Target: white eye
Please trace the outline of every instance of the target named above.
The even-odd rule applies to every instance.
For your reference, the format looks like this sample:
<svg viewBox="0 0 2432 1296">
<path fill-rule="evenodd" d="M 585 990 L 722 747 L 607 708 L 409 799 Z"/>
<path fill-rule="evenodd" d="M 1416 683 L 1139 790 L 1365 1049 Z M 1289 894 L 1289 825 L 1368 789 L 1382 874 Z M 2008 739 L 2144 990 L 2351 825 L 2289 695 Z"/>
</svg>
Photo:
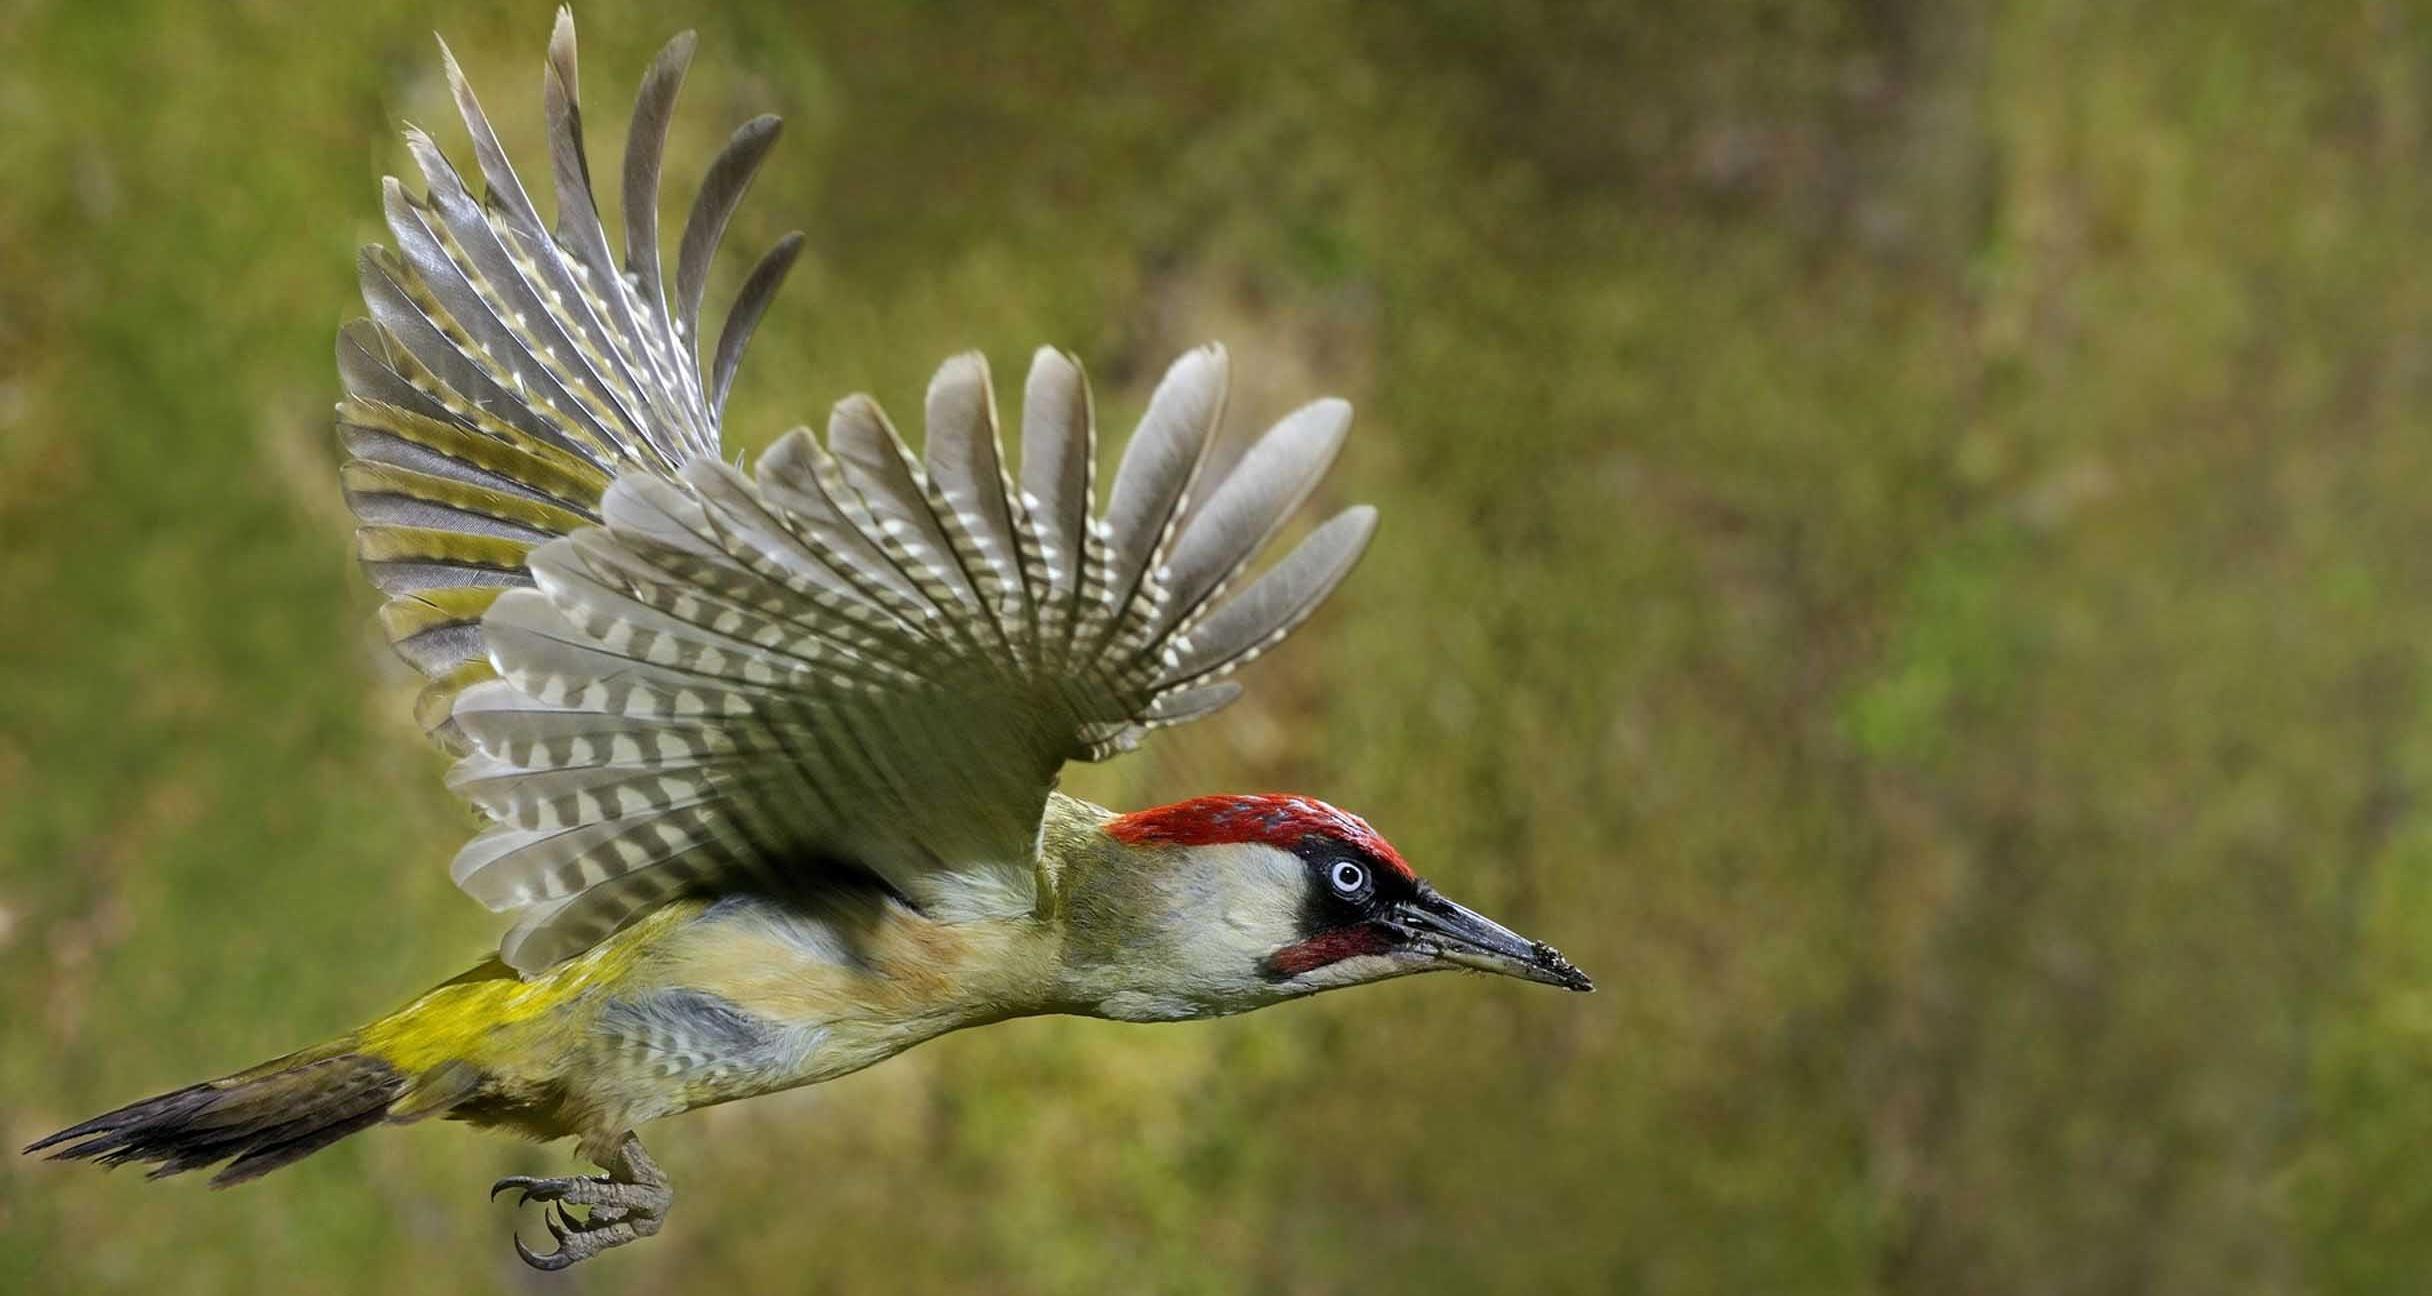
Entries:
<svg viewBox="0 0 2432 1296">
<path fill-rule="evenodd" d="M 1334 863 L 1331 867 L 1329 876 L 1331 884 L 1338 893 L 1346 895 L 1356 895 L 1366 887 L 1368 879 L 1367 871 L 1358 863 L 1348 860 L 1342 860 Z"/>
</svg>

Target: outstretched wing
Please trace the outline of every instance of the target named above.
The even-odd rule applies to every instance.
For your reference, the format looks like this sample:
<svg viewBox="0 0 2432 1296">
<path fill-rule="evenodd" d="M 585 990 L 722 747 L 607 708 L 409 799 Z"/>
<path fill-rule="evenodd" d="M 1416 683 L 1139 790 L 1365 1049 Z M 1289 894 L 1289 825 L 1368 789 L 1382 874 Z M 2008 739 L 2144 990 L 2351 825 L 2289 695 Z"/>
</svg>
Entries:
<svg viewBox="0 0 2432 1296">
<path fill-rule="evenodd" d="M 1288 556 L 1236 591 L 1235 583 L 1329 466 L 1350 423 L 1347 404 L 1321 400 L 1281 420 L 1197 506 L 1188 507 L 1224 397 L 1225 355 L 1209 347 L 1187 355 L 1165 376 L 1121 461 L 1103 515 L 1093 513 L 1091 403 L 1079 365 L 1052 349 L 1038 352 L 1026 388 L 1020 487 L 1003 467 L 986 364 L 974 354 L 948 361 L 928 391 L 925 460 L 916 459 L 873 402 L 857 396 L 836 406 L 824 444 L 802 428 L 776 442 L 749 476 L 711 457 L 690 461 L 674 480 L 631 472 L 607 491 L 604 524 L 540 546 L 528 559 L 538 587 L 502 595 L 482 625 L 502 680 L 468 689 L 454 715 L 476 748 L 451 782 L 497 821 L 457 857 L 457 882 L 491 907 L 519 913 L 504 956 L 521 969 L 547 966 L 676 894 L 814 882 L 840 868 L 860 869 L 941 918 L 1020 912 L 1034 904 L 1033 852 L 1045 802 L 1061 764 L 1127 750 L 1145 730 L 1209 714 L 1240 692 L 1223 677 L 1298 626 L 1349 570 L 1373 530 L 1373 510 L 1353 507 L 1312 531 Z"/>
<path fill-rule="evenodd" d="M 374 318 L 341 333 L 345 475 L 365 568 L 390 598 L 382 613 L 393 642 L 430 679 L 418 711 L 461 756 L 450 783 L 494 820 L 454 861 L 467 893 L 517 918 L 502 952 L 519 969 L 545 968 L 674 896 L 741 887 L 813 888 L 853 872 L 942 918 L 1025 911 L 1038 900 L 1032 861 L 1045 801 L 1062 763 L 1126 750 L 1148 729 L 1207 715 L 1239 694 L 1224 676 L 1296 627 L 1350 570 L 1374 527 L 1365 507 L 1339 514 L 1245 587 L 1234 586 L 1330 465 L 1350 421 L 1346 404 L 1322 400 L 1284 419 L 1193 504 L 1225 390 L 1225 355 L 1212 347 L 1183 357 L 1160 384 L 1096 512 L 1094 420 L 1085 378 L 1070 357 L 1040 350 L 1025 389 L 1018 487 L 1002 453 L 987 368 L 977 355 L 948 361 L 927 394 L 925 458 L 916 458 L 873 402 L 857 396 L 837 406 L 823 442 L 800 428 L 775 443 L 748 475 L 719 459 L 718 415 L 744 344 L 799 246 L 791 235 L 762 259 L 742 288 L 705 370 L 695 329 L 710 255 L 777 127 L 770 117 L 745 125 L 711 167 L 684 231 L 672 293 L 661 277 L 655 204 L 661 151 L 690 39 L 672 41 L 645 77 L 626 155 L 623 269 L 593 207 L 581 137 L 572 20 L 561 10 L 544 87 L 558 197 L 555 229 L 544 226 L 451 58 L 447 67 L 487 188 L 478 201 L 425 135 L 408 134 L 428 191 L 417 200 L 389 181 L 386 206 L 398 249 L 365 251 L 362 282 Z"/>
<path fill-rule="evenodd" d="M 346 397 L 337 408 L 346 495 L 359 520 L 358 557 L 387 600 L 381 618 L 394 647 L 430 680 L 416 708 L 426 728 L 455 751 L 467 750 L 448 711 L 459 691 L 492 675 L 479 621 L 501 590 L 530 584 L 528 557 L 537 546 L 599 520 L 607 486 L 622 473 L 671 475 L 692 458 L 718 455 L 720 410 L 745 344 L 799 249 L 800 235 L 787 235 L 759 261 L 733 303 L 705 369 L 697 329 L 708 266 L 728 221 L 779 130 L 773 116 L 744 124 L 710 167 L 684 228 L 672 291 L 662 277 L 657 210 L 660 165 L 673 105 L 694 43 L 688 33 L 668 43 L 644 77 L 625 155 L 623 264 L 620 268 L 592 197 L 578 104 L 575 35 L 570 13 L 560 10 L 543 85 L 557 207 L 554 229 L 544 223 L 451 55 L 442 47 L 453 95 L 471 136 L 485 192 L 478 197 L 427 135 L 409 127 L 406 140 L 426 185 L 419 199 L 392 177 L 385 184 L 385 214 L 397 246 L 364 248 L 358 268 L 370 316 L 341 330 L 337 355 Z"/>
</svg>

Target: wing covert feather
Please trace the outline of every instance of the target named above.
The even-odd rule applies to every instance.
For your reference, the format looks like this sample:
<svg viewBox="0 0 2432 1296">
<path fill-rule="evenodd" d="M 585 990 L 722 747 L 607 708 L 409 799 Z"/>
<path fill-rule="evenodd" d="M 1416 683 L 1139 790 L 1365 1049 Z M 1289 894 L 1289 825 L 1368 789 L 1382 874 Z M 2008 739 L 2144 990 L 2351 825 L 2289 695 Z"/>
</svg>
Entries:
<svg viewBox="0 0 2432 1296">
<path fill-rule="evenodd" d="M 459 859 L 459 883 L 492 906 L 525 910 L 510 959 L 556 957 L 673 893 L 733 886 L 742 875 L 795 876 L 821 859 L 850 859 L 915 906 L 948 914 L 977 894 L 1030 903 L 1029 846 L 1058 767 L 1127 749 L 1146 730 L 1209 715 L 1241 693 L 1221 676 L 1290 633 L 1342 579 L 1370 536 L 1374 511 L 1356 507 L 1313 531 L 1289 556 L 1232 596 L 1224 589 L 1314 488 L 1345 434 L 1349 407 L 1324 401 L 1288 416 L 1246 455 L 1183 534 L 1171 570 L 1137 551 L 1168 544 L 1212 409 L 1209 361 L 1182 368 L 1147 418 L 1167 427 L 1160 467 L 1134 474 L 1135 514 L 1101 561 L 1133 576 L 1136 596 L 1102 608 L 1101 634 L 1065 652 L 1009 567 L 1024 535 L 1086 493 L 1086 478 L 1052 464 L 1056 503 L 1020 501 L 1002 464 L 984 366 L 970 356 L 950 359 L 931 388 L 928 466 L 915 459 L 866 397 L 844 402 L 824 447 L 800 429 L 778 442 L 752 472 L 698 459 L 672 479 L 629 473 L 605 493 L 604 525 L 548 542 L 529 556 L 537 589 L 501 595 L 484 621 L 491 657 L 515 700 L 488 686 L 465 696 L 460 724 L 480 748 L 454 782 L 499 823 Z M 1075 449 L 1072 415 L 1087 394 L 1067 389 L 1031 417 L 1057 452 Z M 1049 522 L 1069 535 L 1115 532 L 1085 516 Z"/>
</svg>

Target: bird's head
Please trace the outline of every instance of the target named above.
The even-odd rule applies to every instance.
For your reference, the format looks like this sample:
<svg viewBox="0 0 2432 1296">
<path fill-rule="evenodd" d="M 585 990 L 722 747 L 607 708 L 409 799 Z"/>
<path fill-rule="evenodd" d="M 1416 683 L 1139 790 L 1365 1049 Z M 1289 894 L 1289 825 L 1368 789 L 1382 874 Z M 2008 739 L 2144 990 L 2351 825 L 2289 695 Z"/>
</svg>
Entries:
<svg viewBox="0 0 2432 1296">
<path fill-rule="evenodd" d="M 1114 902 L 1129 913 L 1102 916 L 1131 933 L 1124 942 L 1143 1001 L 1118 1000 L 1107 1015 L 1169 1017 L 1237 1011 L 1305 994 L 1425 971 L 1471 969 L 1587 992 L 1593 983 L 1554 948 L 1523 937 L 1438 893 L 1364 820 L 1313 799 L 1290 795 L 1207 796 L 1117 817 L 1102 830 L 1128 856 L 1119 873 L 1137 881 Z"/>
</svg>

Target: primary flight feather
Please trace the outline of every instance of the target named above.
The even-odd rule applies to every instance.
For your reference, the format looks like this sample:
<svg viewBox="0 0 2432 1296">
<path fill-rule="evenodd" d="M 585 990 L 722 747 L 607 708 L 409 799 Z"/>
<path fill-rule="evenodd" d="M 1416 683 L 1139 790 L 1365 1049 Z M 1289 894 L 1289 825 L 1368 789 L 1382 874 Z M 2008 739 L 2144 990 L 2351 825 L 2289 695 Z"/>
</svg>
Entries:
<svg viewBox="0 0 2432 1296">
<path fill-rule="evenodd" d="M 1409 972 L 1465 966 L 1586 990 L 1561 956 L 1439 896 L 1363 821 L 1305 797 L 1219 795 L 1120 816 L 1055 792 L 1061 766 L 1130 750 L 1148 730 L 1208 715 L 1241 693 L 1228 674 L 1290 634 L 1350 572 L 1375 529 L 1373 509 L 1343 509 L 1252 579 L 1242 580 L 1334 462 L 1352 418 L 1344 402 L 1321 399 L 1285 417 L 1212 482 L 1207 452 L 1224 410 L 1228 360 L 1212 345 L 1179 358 L 1157 387 L 1099 502 L 1095 414 L 1079 361 L 1042 347 L 1022 385 L 1018 479 L 1004 452 L 991 375 L 976 353 L 948 359 L 928 387 L 918 455 L 873 401 L 854 395 L 833 407 L 823 437 L 796 427 L 744 470 L 724 459 L 719 421 L 744 349 L 803 242 L 786 236 L 749 271 L 713 342 L 700 325 L 709 269 L 723 233 L 779 132 L 774 117 L 747 122 L 709 165 L 664 275 L 657 207 L 666 134 L 693 41 L 674 39 L 645 72 L 624 155 L 622 256 L 603 227 L 584 150 L 573 23 L 561 10 L 542 83 L 556 221 L 546 225 L 451 55 L 441 52 L 480 176 L 480 196 L 425 133 L 406 131 L 423 194 L 388 179 L 382 196 L 395 248 L 365 248 L 358 267 L 369 316 L 339 335 L 341 478 L 389 639 L 428 681 L 416 713 L 456 759 L 448 783 L 491 821 L 452 861 L 454 882 L 511 921 L 497 957 L 340 1040 L 102 1115 L 33 1145 L 56 1156 L 154 1163 L 156 1175 L 224 1163 L 215 1183 L 249 1179 L 370 1125 L 444 1116 L 542 1138 L 574 1136 L 605 1176 L 501 1181 L 550 1207 L 556 1250 L 524 1258 L 555 1269 L 657 1231 L 672 1192 L 632 1131 L 655 1116 L 836 1077 L 959 1027 L 1051 1011 L 1150 1021 L 1218 1015 Z"/>
</svg>

